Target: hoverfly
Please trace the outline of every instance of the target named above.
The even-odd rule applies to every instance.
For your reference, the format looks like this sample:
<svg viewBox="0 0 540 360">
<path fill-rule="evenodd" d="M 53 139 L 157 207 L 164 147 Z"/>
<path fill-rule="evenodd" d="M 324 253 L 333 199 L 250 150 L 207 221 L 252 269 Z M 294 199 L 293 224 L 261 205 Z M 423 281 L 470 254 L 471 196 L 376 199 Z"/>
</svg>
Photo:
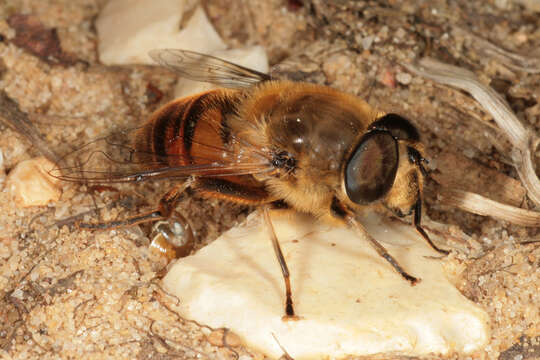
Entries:
<svg viewBox="0 0 540 360">
<path fill-rule="evenodd" d="M 155 50 L 150 55 L 158 62 L 186 78 L 218 84 L 221 88 L 174 100 L 155 111 L 142 126 L 128 133 L 122 141 L 109 137 L 97 140 L 81 148 L 70 156 L 87 155 L 82 165 L 64 166 L 61 170 L 61 179 L 90 183 L 135 182 L 156 179 L 184 179 L 162 196 L 155 211 L 123 220 L 100 224 L 95 228 L 105 228 L 168 219 L 182 195 L 189 192 L 244 204 L 261 205 L 285 283 L 285 317 L 295 317 L 288 269 L 267 210 L 273 206 L 282 206 L 313 215 L 321 220 L 345 223 L 367 236 L 375 250 L 405 279 L 413 285 L 419 280 L 405 271 L 381 244 L 369 235 L 354 216 L 361 210 L 379 204 L 401 217 L 414 213 L 414 226 L 434 250 L 444 254 L 449 253 L 435 246 L 421 226 L 422 193 L 425 174 L 423 150 L 417 129 L 406 119 L 396 114 L 384 114 L 373 109 L 362 99 L 325 86 L 274 79 L 270 76 L 211 56 L 184 50 Z M 104 145 L 113 146 L 113 151 L 105 150 Z"/>
</svg>

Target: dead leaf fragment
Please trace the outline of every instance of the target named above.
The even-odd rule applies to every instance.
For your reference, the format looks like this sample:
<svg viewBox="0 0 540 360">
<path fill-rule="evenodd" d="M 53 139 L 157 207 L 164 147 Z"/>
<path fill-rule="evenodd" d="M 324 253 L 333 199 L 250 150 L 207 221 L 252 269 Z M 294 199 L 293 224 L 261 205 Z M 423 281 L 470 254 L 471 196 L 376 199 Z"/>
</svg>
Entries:
<svg viewBox="0 0 540 360">
<path fill-rule="evenodd" d="M 10 26 L 16 31 L 16 35 L 12 41 L 17 46 L 23 49 L 47 62 L 56 62 L 72 63 L 72 58 L 63 52 L 58 34 L 56 28 L 46 28 L 35 15 L 28 15 L 16 14 L 9 17 L 7 21 Z"/>
</svg>

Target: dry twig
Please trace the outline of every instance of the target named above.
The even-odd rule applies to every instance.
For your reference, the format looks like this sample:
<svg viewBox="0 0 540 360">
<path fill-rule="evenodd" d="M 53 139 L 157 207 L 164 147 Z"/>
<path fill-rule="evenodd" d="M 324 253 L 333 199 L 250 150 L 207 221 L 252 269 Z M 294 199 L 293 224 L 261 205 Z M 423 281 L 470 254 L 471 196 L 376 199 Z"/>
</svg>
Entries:
<svg viewBox="0 0 540 360">
<path fill-rule="evenodd" d="M 457 207 L 469 212 L 481 215 L 488 216 L 501 220 L 510 222 L 517 225 L 533 227 L 540 226 L 540 213 L 504 204 L 487 198 L 481 195 L 470 192 L 454 189 L 446 190 L 439 192 L 439 196 L 446 204 Z"/>
<path fill-rule="evenodd" d="M 439 62 L 429 58 L 423 58 L 416 64 L 401 64 L 408 70 L 416 74 L 446 85 L 452 86 L 469 92 L 493 117 L 497 124 L 509 139 L 513 146 L 511 157 L 514 165 L 528 193 L 529 197 L 536 205 L 540 205 L 540 181 L 534 170 L 533 159 L 536 147 L 540 142 L 539 137 L 532 130 L 528 129 L 520 122 L 502 97 L 490 87 L 481 83 L 472 72 L 461 68 Z M 493 210 L 488 214 L 494 216 Z"/>
<path fill-rule="evenodd" d="M 524 56 L 505 50 L 478 36 L 464 29 L 455 26 L 452 31 L 456 34 L 464 37 L 470 40 L 471 44 L 478 52 L 483 54 L 500 62 L 510 68 L 516 70 L 534 74 L 540 73 L 540 59 L 529 56 Z"/>
<path fill-rule="evenodd" d="M 51 161 L 57 164 L 61 158 L 51 150 L 49 145 L 44 141 L 32 122 L 28 119 L 28 115 L 21 110 L 16 102 L 9 98 L 4 91 L 0 91 L 0 121 L 5 123 L 9 127 L 20 134 L 26 137 L 29 142 L 43 155 Z"/>
</svg>

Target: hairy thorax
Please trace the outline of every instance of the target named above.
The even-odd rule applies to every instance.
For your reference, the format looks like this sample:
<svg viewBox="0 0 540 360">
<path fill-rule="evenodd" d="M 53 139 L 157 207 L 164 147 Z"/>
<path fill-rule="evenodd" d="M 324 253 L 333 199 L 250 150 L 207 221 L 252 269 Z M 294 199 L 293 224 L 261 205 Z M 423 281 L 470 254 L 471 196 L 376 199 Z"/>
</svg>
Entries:
<svg viewBox="0 0 540 360">
<path fill-rule="evenodd" d="M 256 91 L 251 100 L 247 100 L 240 118 L 248 119 L 247 138 L 262 143 L 272 152 L 288 158 L 294 167 L 280 171 L 265 179 L 268 188 L 276 197 L 281 198 L 298 210 L 315 213 L 328 211 L 333 196 L 341 187 L 341 171 L 344 159 L 357 139 L 378 115 L 366 103 L 354 97 L 329 88 L 308 84 L 283 82 L 277 83 L 269 82 Z"/>
</svg>

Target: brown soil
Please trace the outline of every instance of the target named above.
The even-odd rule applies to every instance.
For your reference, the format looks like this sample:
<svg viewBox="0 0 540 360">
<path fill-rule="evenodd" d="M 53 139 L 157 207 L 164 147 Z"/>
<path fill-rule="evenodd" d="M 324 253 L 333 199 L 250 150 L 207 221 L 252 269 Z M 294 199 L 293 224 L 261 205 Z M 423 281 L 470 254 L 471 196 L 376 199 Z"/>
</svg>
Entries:
<svg viewBox="0 0 540 360">
<path fill-rule="evenodd" d="M 398 64 L 426 56 L 470 69 L 504 96 L 523 123 L 538 133 L 540 126 L 540 74 L 517 70 L 484 53 L 473 41 L 476 35 L 498 46 L 537 61 L 540 56 L 540 12 L 532 0 L 455 1 L 251 0 L 205 0 L 206 12 L 226 42 L 233 47 L 261 43 L 267 50 L 275 73 L 295 79 L 328 85 L 367 99 L 376 108 L 405 115 L 419 128 L 435 174 L 456 182 L 467 178 L 462 187 L 517 206 L 530 207 L 515 171 L 509 164 L 509 153 L 496 150 L 493 144 L 494 122 L 469 95 L 410 74 Z M 164 264 L 149 255 L 147 226 L 89 233 L 75 228 L 70 217 L 87 211 L 89 220 L 99 218 L 92 209 L 111 205 L 99 215 L 105 218 L 148 211 L 166 190 L 168 184 L 119 185 L 97 192 L 75 183 L 64 183 L 62 199 L 45 207 L 15 208 L 4 178 L 18 162 L 43 154 L 43 149 L 24 134 L 0 123 L 0 271 L 0 354 L 8 358 L 136 358 L 140 359 L 264 357 L 255 351 L 216 340 L 216 332 L 175 315 L 174 300 L 160 289 L 158 276 Z M 0 115 L 3 121 L 24 115 L 38 130 L 51 152 L 62 154 L 110 129 L 136 124 L 169 99 L 175 79 L 165 70 L 147 66 L 108 67 L 99 63 L 94 21 L 106 0 L 6 0 L 0 3 Z M 502 359 L 540 359 L 540 246 L 537 228 L 526 228 L 459 211 L 438 202 L 435 186 L 429 186 L 426 202 L 427 226 L 440 229 L 450 243 L 464 240 L 457 257 L 466 267 L 460 287 L 463 294 L 484 308 L 491 317 L 491 341 L 475 358 Z M 193 223 L 198 249 L 217 237 L 224 230 L 243 220 L 251 208 L 196 197 L 183 200 L 178 209 Z M 453 354 L 447 358 L 464 359 L 470 357 Z M 502 138 L 502 149 L 510 147 Z M 460 166 L 448 167 L 456 161 Z"/>
</svg>

